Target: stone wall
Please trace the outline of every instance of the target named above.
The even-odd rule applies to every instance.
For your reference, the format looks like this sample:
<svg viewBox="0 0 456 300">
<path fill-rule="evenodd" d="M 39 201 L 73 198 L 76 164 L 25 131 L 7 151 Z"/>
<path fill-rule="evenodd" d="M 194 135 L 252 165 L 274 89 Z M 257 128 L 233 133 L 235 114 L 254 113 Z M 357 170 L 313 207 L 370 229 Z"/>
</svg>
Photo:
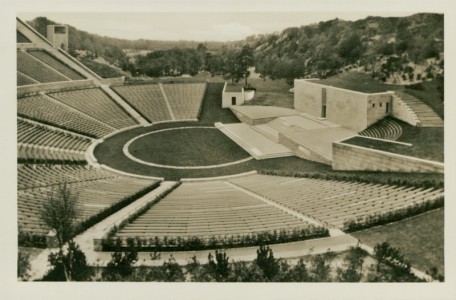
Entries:
<svg viewBox="0 0 456 300">
<path fill-rule="evenodd" d="M 322 109 L 323 101 L 322 97 L 323 89 L 326 89 L 326 119 L 342 126 L 358 132 L 363 130 L 372 124 L 390 114 L 392 109 L 391 98 L 393 94 L 392 92 L 369 94 L 318 84 L 319 81 L 295 80 L 294 93 L 294 108 L 298 110 L 311 114 L 317 117 L 322 117 Z M 386 112 L 386 103 L 388 103 L 389 112 Z M 375 103 L 375 107 L 371 106 Z"/>
<path fill-rule="evenodd" d="M 442 163 L 401 155 L 393 153 L 340 143 L 333 143 L 333 159 L 332 166 L 334 170 L 355 170 L 372 171 L 395 172 L 407 172 L 430 173 L 444 173 L 444 164 Z"/>
<path fill-rule="evenodd" d="M 419 124 L 419 120 L 416 114 L 401 98 L 395 95 L 393 96 L 392 105 L 392 115 L 396 118 L 414 126 L 420 125 Z"/>
<path fill-rule="evenodd" d="M 392 98 L 394 94 L 393 92 L 387 92 L 385 93 L 367 94 L 367 127 L 373 124 L 391 114 L 393 110 L 392 103 Z"/>
</svg>

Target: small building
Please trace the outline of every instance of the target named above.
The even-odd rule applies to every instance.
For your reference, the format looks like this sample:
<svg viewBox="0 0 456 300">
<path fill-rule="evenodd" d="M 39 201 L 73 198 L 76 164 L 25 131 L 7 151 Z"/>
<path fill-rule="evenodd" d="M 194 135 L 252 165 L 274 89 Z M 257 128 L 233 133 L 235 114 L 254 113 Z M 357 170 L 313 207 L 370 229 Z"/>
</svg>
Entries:
<svg viewBox="0 0 456 300">
<path fill-rule="evenodd" d="M 222 94 L 222 108 L 226 108 L 230 107 L 234 105 L 240 105 L 244 104 L 245 101 L 249 101 L 253 99 L 255 91 L 253 90 L 247 90 L 247 91 L 241 86 L 237 85 L 229 84 L 225 82 L 225 85 Z"/>
<path fill-rule="evenodd" d="M 335 123 L 352 130 L 359 132 L 387 116 L 392 114 L 394 92 L 386 92 L 369 94 L 320 84 L 315 81 L 310 81 L 302 79 L 298 79 L 294 81 L 294 107 L 295 109 Z"/>
</svg>

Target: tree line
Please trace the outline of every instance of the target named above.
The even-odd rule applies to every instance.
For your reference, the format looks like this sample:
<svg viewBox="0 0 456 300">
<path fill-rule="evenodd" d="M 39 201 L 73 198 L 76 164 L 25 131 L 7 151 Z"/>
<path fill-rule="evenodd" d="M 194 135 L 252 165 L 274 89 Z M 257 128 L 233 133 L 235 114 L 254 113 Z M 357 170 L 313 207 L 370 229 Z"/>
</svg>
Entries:
<svg viewBox="0 0 456 300">
<path fill-rule="evenodd" d="M 404 17 L 369 17 L 354 22 L 335 19 L 305 26 L 288 28 L 279 33 L 255 35 L 240 41 L 223 43 L 215 42 L 200 43 L 192 41 L 179 41 L 175 42 L 140 40 L 132 41 L 100 36 L 81 31 L 69 25 L 69 53 L 77 57 L 77 50 L 85 50 L 93 57 L 101 56 L 111 63 L 120 67 L 134 76 L 145 75 L 152 77 L 175 76 L 186 74 L 194 75 L 203 69 L 214 75 L 223 75 L 234 82 L 247 78 L 246 69 L 243 65 L 255 66 L 256 70 L 261 76 L 276 79 L 284 79 L 291 84 L 295 78 L 312 77 L 325 77 L 337 74 L 340 70 L 361 67 L 372 72 L 372 76 L 384 80 L 398 73 L 403 80 L 412 80 L 433 79 L 439 69 L 443 69 L 443 62 L 436 66 L 432 65 L 422 74 L 410 67 L 409 63 L 421 63 L 430 58 L 441 59 L 439 54 L 443 52 L 443 15 L 425 13 Z M 39 17 L 29 23 L 42 34 L 46 35 L 46 25 L 56 23 L 43 17 Z M 152 52 L 132 59 L 125 54 L 124 49 L 152 50 Z"/>
</svg>

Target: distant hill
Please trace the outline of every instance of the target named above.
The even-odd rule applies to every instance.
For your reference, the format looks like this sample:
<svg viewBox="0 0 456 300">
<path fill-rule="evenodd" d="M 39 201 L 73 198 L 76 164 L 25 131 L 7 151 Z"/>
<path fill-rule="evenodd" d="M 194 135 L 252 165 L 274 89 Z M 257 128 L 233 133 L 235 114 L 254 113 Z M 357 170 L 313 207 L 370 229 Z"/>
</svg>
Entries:
<svg viewBox="0 0 456 300">
<path fill-rule="evenodd" d="M 444 26 L 444 18 L 442 14 L 421 13 L 406 17 L 369 17 L 354 22 L 336 19 L 306 26 L 288 28 L 279 33 L 253 36 L 247 38 L 240 43 L 248 44 L 255 49 L 254 53 L 256 70 L 264 76 L 268 76 L 272 78 L 285 78 L 292 82 L 292 78 L 305 77 L 324 77 L 335 74 L 343 70 L 356 69 L 366 71 L 372 71 L 375 76 L 384 81 L 396 83 L 409 83 L 432 78 L 443 72 Z"/>
<path fill-rule="evenodd" d="M 69 25 L 69 40 L 70 54 L 91 59 L 101 56 L 110 64 L 129 71 L 134 75 L 163 76 L 186 73 L 196 73 L 200 70 L 209 70 L 217 75 L 223 73 L 230 55 L 247 45 L 253 48 L 255 71 L 270 78 L 285 79 L 291 84 L 295 78 L 318 77 L 323 78 L 345 71 L 354 70 L 371 73 L 374 77 L 387 83 L 408 84 L 430 79 L 443 75 L 444 65 L 443 57 L 444 45 L 444 16 L 440 14 L 421 13 L 406 17 L 370 17 L 355 21 L 347 21 L 336 19 L 305 26 L 288 28 L 278 33 L 250 36 L 243 40 L 234 42 L 205 42 L 204 45 L 195 41 L 177 41 L 129 40 L 106 37 L 81 31 Z M 44 17 L 38 17 L 28 23 L 46 37 L 46 25 L 56 23 Z M 140 54 L 136 60 L 131 57 Z"/>
<path fill-rule="evenodd" d="M 166 50 L 176 48 L 196 48 L 202 42 L 194 41 L 171 41 L 149 40 L 142 39 L 136 40 L 131 40 L 121 39 L 103 36 L 82 31 L 68 24 L 69 30 L 69 53 L 76 57 L 78 53 L 90 54 L 94 57 L 101 56 L 112 64 L 120 66 L 128 59 L 122 51 L 127 48 L 130 52 L 136 50 Z M 55 25 L 57 23 L 44 17 L 38 17 L 27 23 L 41 34 L 46 37 L 47 33 L 47 25 Z M 208 41 L 204 43 L 209 51 L 216 51 L 220 49 L 224 43 Z"/>
</svg>

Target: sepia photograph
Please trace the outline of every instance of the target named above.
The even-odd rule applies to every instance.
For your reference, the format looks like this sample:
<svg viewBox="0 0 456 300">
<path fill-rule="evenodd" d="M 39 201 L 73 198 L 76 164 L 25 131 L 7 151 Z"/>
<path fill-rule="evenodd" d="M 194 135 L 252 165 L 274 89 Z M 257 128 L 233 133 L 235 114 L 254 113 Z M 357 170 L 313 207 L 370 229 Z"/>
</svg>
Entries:
<svg viewBox="0 0 456 300">
<path fill-rule="evenodd" d="M 46 299 L 61 299 L 56 290 L 70 287 L 69 282 L 90 282 L 93 290 L 116 282 L 129 289 L 138 284 L 145 289 L 183 287 L 196 291 L 201 287 L 213 289 L 209 299 L 228 299 L 228 290 L 275 289 L 277 299 L 303 299 L 302 291 L 312 288 L 312 299 L 341 298 L 333 287 L 344 288 L 344 298 L 393 299 L 455 299 L 455 289 L 449 285 L 454 267 L 448 221 L 454 215 L 444 199 L 449 187 L 451 128 L 445 116 L 451 83 L 445 87 L 445 61 L 451 37 L 449 2 L 436 3 L 416 1 L 418 5 L 377 6 L 349 10 L 337 5 L 325 9 L 268 1 L 263 10 L 246 2 L 243 10 L 230 9 L 229 1 L 221 6 L 204 8 L 197 0 L 195 9 L 179 8 L 185 1 L 174 1 L 175 9 L 147 4 L 144 9 L 78 9 L 24 4 L 8 17 L 15 20 L 16 50 L 9 59 L 16 71 L 16 85 L 8 87 L 17 98 L 6 97 L 14 109 L 7 112 L 14 123 L 8 126 L 13 148 L 13 170 L 2 175 L 11 179 L 11 196 L 4 199 L 12 208 L 9 232 L 15 271 L 9 278 L 20 289 L 38 286 Z M 200 298 L 196 294 L 180 293 L 172 299 Z M 238 299 L 261 297 L 245 292 Z M 380 292 L 364 294 L 372 286 Z M 414 294 L 400 290 L 414 286 Z M 99 289 L 93 297 L 104 297 Z M 301 292 L 285 292 L 292 287 Z"/>
</svg>

